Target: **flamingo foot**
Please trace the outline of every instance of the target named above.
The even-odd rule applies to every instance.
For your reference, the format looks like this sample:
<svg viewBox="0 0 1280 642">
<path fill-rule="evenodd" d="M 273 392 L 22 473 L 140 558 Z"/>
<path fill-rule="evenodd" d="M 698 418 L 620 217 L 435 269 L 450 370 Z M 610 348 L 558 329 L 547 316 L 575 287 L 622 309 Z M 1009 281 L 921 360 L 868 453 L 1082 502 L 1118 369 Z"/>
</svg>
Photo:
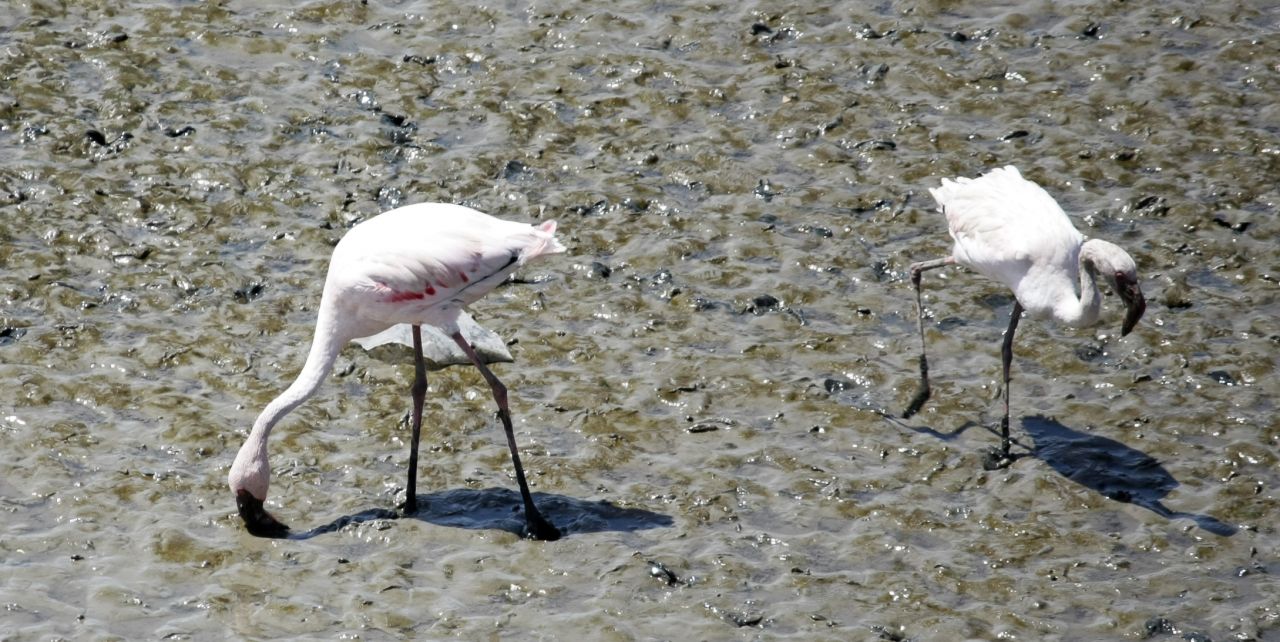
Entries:
<svg viewBox="0 0 1280 642">
<path fill-rule="evenodd" d="M 249 533 L 257 537 L 274 538 L 286 538 L 289 534 L 289 527 L 277 520 L 265 510 L 262 500 L 258 499 L 246 490 L 238 490 L 237 495 L 237 504 L 239 513 L 243 520 Z"/>
<path fill-rule="evenodd" d="M 983 469 L 990 471 L 1004 469 L 1011 465 L 1016 459 L 1010 452 L 1007 447 L 1003 448 L 992 447 L 987 453 L 983 461 Z"/>
<path fill-rule="evenodd" d="M 903 420 L 909 418 L 916 414 L 924 405 L 929 399 L 931 395 L 931 391 L 927 383 L 923 387 L 919 389 L 902 415 Z"/>
<path fill-rule="evenodd" d="M 521 535 L 524 539 L 543 541 L 556 541 L 563 535 L 557 528 L 544 518 L 537 512 L 526 513 L 526 523 Z"/>
<path fill-rule="evenodd" d="M 397 507 L 401 514 L 406 517 L 414 515 L 418 512 L 418 506 L 416 496 L 408 496 L 406 500 L 400 503 Z"/>
</svg>

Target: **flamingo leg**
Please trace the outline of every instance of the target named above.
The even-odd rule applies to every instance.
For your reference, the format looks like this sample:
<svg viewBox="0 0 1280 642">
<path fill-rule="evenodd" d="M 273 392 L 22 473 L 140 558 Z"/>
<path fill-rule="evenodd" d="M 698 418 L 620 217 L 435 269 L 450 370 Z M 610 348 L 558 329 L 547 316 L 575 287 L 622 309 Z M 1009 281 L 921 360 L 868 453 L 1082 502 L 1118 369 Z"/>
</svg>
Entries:
<svg viewBox="0 0 1280 642">
<path fill-rule="evenodd" d="M 1011 377 L 1010 372 L 1013 354 L 1014 335 L 1023 311 L 1021 304 L 1015 298 L 1015 302 L 1008 327 L 1003 338 L 1001 354 L 1002 358 L 1003 384 L 1003 415 L 1001 421 L 1001 446 L 999 450 L 991 453 L 984 465 L 988 470 L 993 470 L 1006 467 L 1012 462 L 1010 428 L 1009 429 L 1010 413 L 1009 399 Z"/>
<path fill-rule="evenodd" d="M 526 479 L 518 452 L 508 405 L 507 389 L 484 363 L 460 332 L 454 332 L 451 337 L 463 351 L 480 372 L 491 388 L 505 432 L 524 505 L 526 522 L 524 537 L 537 540 L 552 541 L 559 539 L 561 535 L 560 531 L 542 516 L 534 503 Z"/>
<path fill-rule="evenodd" d="M 951 257 L 915 263 L 910 266 L 911 280 L 915 288 L 918 314 L 917 318 L 921 342 L 920 369 L 921 382 L 920 387 L 901 417 L 909 418 L 918 412 L 931 396 L 931 390 L 928 378 L 928 369 L 924 325 L 924 318 L 921 289 L 921 276 L 924 271 L 953 264 L 955 260 Z"/>
<path fill-rule="evenodd" d="M 412 337 L 415 356 L 415 377 L 411 390 L 413 405 L 411 420 L 412 432 L 405 500 L 401 507 L 406 515 L 417 512 L 416 486 L 418 465 L 418 454 L 421 434 L 422 414 L 426 392 L 428 388 L 421 336 L 421 329 L 419 325 L 412 325 Z"/>
</svg>

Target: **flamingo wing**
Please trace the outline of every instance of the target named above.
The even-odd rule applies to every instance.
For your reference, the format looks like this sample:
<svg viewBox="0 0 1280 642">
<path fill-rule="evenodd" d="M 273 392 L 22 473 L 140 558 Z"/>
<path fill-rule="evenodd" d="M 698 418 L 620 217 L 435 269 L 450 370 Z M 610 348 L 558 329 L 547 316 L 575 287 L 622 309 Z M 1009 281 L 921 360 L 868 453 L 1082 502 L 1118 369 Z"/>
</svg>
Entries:
<svg viewBox="0 0 1280 642">
<path fill-rule="evenodd" d="M 945 214 L 954 243 L 953 257 L 960 263 L 1006 285 L 1014 291 L 1027 309 L 1038 308 L 1033 290 L 1046 289 L 1029 287 L 1028 283 L 1050 280 L 1060 287 L 1059 281 L 1066 279 L 1068 289 L 1076 274 L 1079 249 L 1084 239 L 1055 200 L 1039 185 L 1022 177 L 1016 168 L 1009 166 L 994 170 L 978 178 L 943 179 L 941 186 L 930 190 Z"/>
<path fill-rule="evenodd" d="M 494 288 L 521 264 L 538 255 L 565 251 L 554 237 L 554 221 L 538 227 L 498 219 L 465 207 L 445 204 L 418 204 L 384 213 L 353 228 L 336 247 L 330 267 L 329 286 L 348 291 L 357 302 L 356 314 L 390 324 L 401 323 L 436 325 L 452 333 L 459 311 Z"/>
</svg>

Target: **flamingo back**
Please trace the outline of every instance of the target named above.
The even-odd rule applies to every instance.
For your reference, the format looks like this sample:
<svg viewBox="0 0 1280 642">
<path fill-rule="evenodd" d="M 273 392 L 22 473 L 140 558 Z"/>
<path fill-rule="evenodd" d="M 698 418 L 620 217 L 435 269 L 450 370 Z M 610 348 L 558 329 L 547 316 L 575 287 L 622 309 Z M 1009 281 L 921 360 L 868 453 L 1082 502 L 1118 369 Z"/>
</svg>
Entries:
<svg viewBox="0 0 1280 642">
<path fill-rule="evenodd" d="M 1022 177 L 1016 167 L 1006 166 L 991 171 L 977 178 L 943 179 L 941 186 L 930 190 L 946 217 L 954 244 L 952 255 L 957 262 L 1009 287 L 1032 316 L 1047 317 L 1063 297 L 1076 295 L 1079 251 L 1084 239 L 1055 200 L 1039 185 Z"/>
<path fill-rule="evenodd" d="M 463 307 L 481 298 L 529 260 L 542 256 L 566 251 L 555 237 L 556 222 L 548 221 L 536 226 L 500 219 L 463 206 L 425 202 L 389 211 L 354 226 L 335 247 L 325 288 L 325 298 L 345 303 L 349 313 L 364 321 L 362 332 L 372 325 L 380 325 L 375 332 L 398 323 L 434 325 L 447 333 L 456 331 L 457 317 Z"/>
</svg>

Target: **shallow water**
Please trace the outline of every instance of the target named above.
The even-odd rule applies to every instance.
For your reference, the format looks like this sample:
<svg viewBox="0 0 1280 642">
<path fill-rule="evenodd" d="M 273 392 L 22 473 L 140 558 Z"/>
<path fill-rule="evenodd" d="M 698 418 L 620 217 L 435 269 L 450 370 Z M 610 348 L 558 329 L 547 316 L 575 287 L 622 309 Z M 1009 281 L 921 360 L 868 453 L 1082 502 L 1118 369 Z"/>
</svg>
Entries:
<svg viewBox="0 0 1280 642">
<path fill-rule="evenodd" d="M 0 263 L 4 269 L 0 366 L 8 383 L 0 400 L 0 554 L 3 639 L 914 639 L 1277 639 L 1277 384 L 1280 164 L 1280 9 L 1256 2 L 1192 3 L 843 3 L 795 10 L 767 5 L 389 2 L 11 3 L 0 17 Z M 274 432 L 271 508 L 301 536 L 276 542 L 245 533 L 224 479 L 255 414 L 294 377 L 307 345 L 329 251 L 346 227 L 387 208 L 424 200 L 459 202 L 518 221 L 558 218 L 569 253 L 538 264 L 473 308 L 478 321 L 506 337 L 517 362 L 495 367 L 511 390 L 518 437 L 540 504 L 570 535 L 554 544 L 519 541 L 516 486 L 484 381 L 465 367 L 432 373 L 417 519 L 392 519 L 405 480 L 408 356 L 347 349 L 327 385 Z M 1013 163 L 1056 195 L 1084 232 L 1123 244 L 1139 262 L 1150 309 L 1135 333 L 1120 339 L 1118 302 L 1109 297 L 1102 326 L 1081 331 L 1025 321 L 1019 331 L 1012 400 L 1021 460 L 991 473 L 980 466 L 1000 412 L 998 344 L 1013 300 L 997 286 L 956 268 L 925 276 L 934 398 L 916 418 L 893 420 L 915 391 L 918 342 L 907 264 L 948 252 L 946 229 L 926 190 L 944 176 L 969 175 Z"/>
</svg>

